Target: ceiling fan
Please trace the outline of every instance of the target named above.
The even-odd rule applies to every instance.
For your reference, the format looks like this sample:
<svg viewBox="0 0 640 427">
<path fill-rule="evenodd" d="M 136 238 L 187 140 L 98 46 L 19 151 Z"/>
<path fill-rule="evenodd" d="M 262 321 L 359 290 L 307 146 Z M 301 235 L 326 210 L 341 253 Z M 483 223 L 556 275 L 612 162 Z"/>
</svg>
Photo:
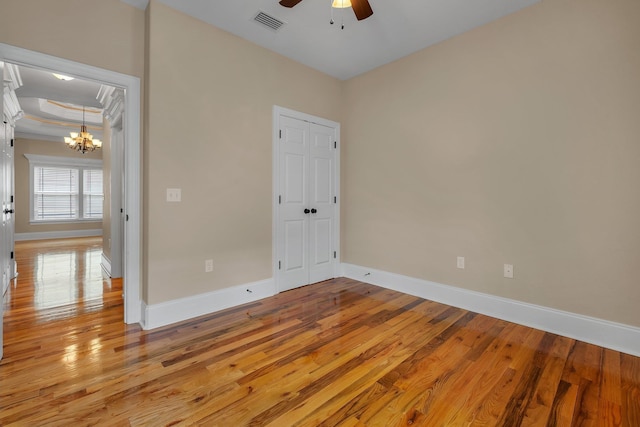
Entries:
<svg viewBox="0 0 640 427">
<path fill-rule="evenodd" d="M 368 0 L 350 0 L 350 3 L 353 10 L 358 20 L 363 20 L 371 16 L 373 12 Z M 279 4 L 285 7 L 291 8 L 295 6 L 303 0 L 280 0 Z M 349 0 L 344 0 L 345 6 L 349 1 Z M 335 6 L 335 2 L 334 1 L 334 8 L 339 6 Z"/>
</svg>

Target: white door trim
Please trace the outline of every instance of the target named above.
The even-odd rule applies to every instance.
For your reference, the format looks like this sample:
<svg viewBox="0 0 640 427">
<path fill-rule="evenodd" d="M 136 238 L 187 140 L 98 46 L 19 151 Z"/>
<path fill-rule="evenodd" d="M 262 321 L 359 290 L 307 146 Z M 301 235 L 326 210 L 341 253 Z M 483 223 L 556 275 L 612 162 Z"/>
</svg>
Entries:
<svg viewBox="0 0 640 427">
<path fill-rule="evenodd" d="M 125 213 L 129 219 L 125 224 L 124 261 L 124 321 L 129 324 L 141 322 L 141 259 L 141 219 L 142 205 L 141 188 L 140 115 L 141 98 L 140 87 L 140 79 L 136 77 L 20 48 L 0 43 L 0 61 L 60 72 L 64 74 L 125 89 L 125 144 L 124 151 L 125 163 L 124 167 L 125 183 Z"/>
<path fill-rule="evenodd" d="M 340 208 L 341 204 L 340 185 L 340 123 L 297 111 L 274 105 L 273 109 L 272 128 L 272 181 L 273 185 L 272 204 L 272 254 L 273 276 L 277 292 L 281 292 L 280 281 L 280 275 L 278 253 L 278 239 L 279 206 L 280 185 L 279 174 L 280 166 L 279 151 L 280 131 L 279 124 L 280 116 L 285 116 L 329 127 L 336 128 L 336 138 L 337 148 L 335 158 L 335 186 L 334 193 L 338 201 L 334 205 L 334 217 L 333 236 L 335 244 L 336 257 L 333 264 L 333 276 L 337 278 L 340 274 L 341 245 L 340 238 Z"/>
</svg>

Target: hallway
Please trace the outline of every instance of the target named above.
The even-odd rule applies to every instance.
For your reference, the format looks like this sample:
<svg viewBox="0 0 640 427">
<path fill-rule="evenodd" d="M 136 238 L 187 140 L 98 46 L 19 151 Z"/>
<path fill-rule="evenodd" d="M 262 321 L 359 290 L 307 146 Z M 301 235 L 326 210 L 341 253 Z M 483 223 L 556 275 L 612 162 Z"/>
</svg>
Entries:
<svg viewBox="0 0 640 427">
<path fill-rule="evenodd" d="M 40 325 L 46 320 L 69 318 L 100 310 L 106 306 L 122 306 L 122 284 L 120 279 L 112 280 L 104 275 L 101 266 L 102 237 L 88 237 L 56 240 L 16 242 L 15 249 L 19 275 L 13 280 L 5 297 L 5 339 L 9 340 L 14 332 L 23 332 L 24 329 Z"/>
</svg>

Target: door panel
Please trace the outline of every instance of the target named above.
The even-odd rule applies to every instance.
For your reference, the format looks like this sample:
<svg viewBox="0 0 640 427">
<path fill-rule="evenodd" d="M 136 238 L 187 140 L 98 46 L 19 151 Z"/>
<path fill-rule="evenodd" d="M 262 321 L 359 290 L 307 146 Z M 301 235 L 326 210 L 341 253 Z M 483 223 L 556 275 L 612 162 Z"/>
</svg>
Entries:
<svg viewBox="0 0 640 427">
<path fill-rule="evenodd" d="M 306 249 L 307 243 L 305 236 L 305 222 L 301 220 L 285 221 L 285 245 L 286 249 L 283 267 L 286 273 L 291 273 L 297 270 L 304 270 L 306 266 L 305 258 L 307 253 Z"/>
<path fill-rule="evenodd" d="M 8 275 L 9 281 L 16 276 L 16 266 L 15 259 L 13 255 L 15 248 L 15 204 L 13 199 L 15 192 L 15 170 L 14 147 L 12 143 L 14 140 L 14 127 L 10 125 L 6 125 L 7 135 L 6 143 L 7 151 L 6 156 L 7 186 L 6 195 L 9 208 L 11 212 L 7 217 L 6 231 L 7 235 L 9 256 L 9 262 Z"/>
<path fill-rule="evenodd" d="M 9 257 L 6 243 L 8 237 L 4 219 L 5 197 L 5 162 L 4 150 L 6 137 L 5 131 L 6 125 L 3 120 L 0 120 L 0 152 L 1 156 L 0 161 L 0 206 L 2 209 L 2 222 L 0 225 L 0 267 L 2 271 L 0 273 L 2 282 L 0 284 L 0 360 L 3 356 L 3 319 L 4 293 L 8 284 L 4 267 Z M 0 93 L 0 111 L 3 111 L 3 98 Z M 3 65 L 0 61 L 0 77 L 3 73 Z"/>
<path fill-rule="evenodd" d="M 0 124 L 0 196 L 1 210 L 0 239 L 0 270 L 1 278 L 0 289 L 1 295 L 4 295 L 9 283 L 9 265 L 10 259 L 9 238 L 8 215 L 6 211 L 9 207 L 7 195 L 7 172 L 8 167 L 6 154 L 7 148 L 6 142 L 8 125 L 4 122 L 4 115 L 2 115 L 3 120 Z"/>
<path fill-rule="evenodd" d="M 314 203 L 330 204 L 332 195 L 331 186 L 332 183 L 330 178 L 332 171 L 330 159 L 322 158 L 315 158 L 312 170 L 314 170 L 313 189 L 312 199 Z"/>
<path fill-rule="evenodd" d="M 314 230 L 312 232 L 312 236 L 314 236 L 314 246 L 311 250 L 314 257 L 312 261 L 313 265 L 319 266 L 325 264 L 330 263 L 332 258 L 331 255 L 331 220 L 321 219 L 313 221 Z"/>
<path fill-rule="evenodd" d="M 336 137 L 334 128 L 310 123 L 310 135 L 311 141 L 309 155 L 311 172 L 310 177 L 311 207 L 317 211 L 310 215 L 310 283 L 326 280 L 334 277 L 333 258 L 334 245 L 333 240 L 334 204 L 335 185 L 334 181 L 335 155 L 334 143 Z"/>
<path fill-rule="evenodd" d="M 14 249 L 14 204 L 11 199 L 13 192 L 13 180 L 14 176 L 13 169 L 14 165 L 13 154 L 13 147 L 10 145 L 13 138 L 13 127 L 3 121 L 1 131 L 2 136 L 0 142 L 0 146 L 2 158 L 0 160 L 1 170 L 0 197 L 2 205 L 1 242 L 2 248 L 0 252 L 0 269 L 2 273 L 2 282 L 0 286 L 0 291 L 3 294 L 7 291 L 10 281 L 14 276 L 14 261 L 11 255 Z"/>
<path fill-rule="evenodd" d="M 7 175 L 7 167 L 5 154 L 7 143 L 7 130 L 8 126 L 4 116 L 4 94 L 5 86 L 3 82 L 2 87 L 2 92 L 0 96 L 0 126 L 0 209 L 1 207 L 0 215 L 2 215 L 0 226 L 0 274 L 2 282 L 0 284 L 0 360 L 3 356 L 3 321 L 4 293 L 8 286 L 9 281 L 8 274 L 6 267 L 10 259 L 9 246 L 8 242 L 9 238 L 9 231 L 6 222 L 6 215 L 3 211 L 8 208 L 6 201 Z M 4 68 L 4 63 L 0 60 L 0 75 L 5 81 Z"/>
<path fill-rule="evenodd" d="M 279 175 L 281 193 L 279 228 L 281 232 L 279 243 L 278 252 L 281 256 L 280 261 L 280 279 L 281 290 L 287 290 L 307 284 L 308 268 L 308 248 L 309 244 L 307 222 L 308 215 L 303 212 L 308 203 L 308 195 L 306 189 L 308 185 L 308 164 L 306 156 L 308 149 L 309 137 L 308 126 L 303 122 L 282 116 L 280 124 L 282 132 L 279 155 L 281 169 Z"/>
<path fill-rule="evenodd" d="M 284 172 L 286 176 L 284 182 L 286 186 L 284 191 L 285 199 L 285 203 L 290 204 L 303 204 L 305 200 L 304 193 L 305 195 L 304 188 L 306 181 L 306 175 L 305 158 L 301 155 L 286 153 L 285 158 Z"/>
</svg>

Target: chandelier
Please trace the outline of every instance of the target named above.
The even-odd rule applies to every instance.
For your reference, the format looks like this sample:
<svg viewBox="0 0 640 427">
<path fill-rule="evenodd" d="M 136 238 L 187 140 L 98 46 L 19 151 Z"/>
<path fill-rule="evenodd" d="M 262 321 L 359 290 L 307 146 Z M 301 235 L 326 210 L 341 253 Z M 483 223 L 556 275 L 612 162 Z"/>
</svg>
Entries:
<svg viewBox="0 0 640 427">
<path fill-rule="evenodd" d="M 83 119 L 80 133 L 74 132 L 70 132 L 70 137 L 64 137 L 64 141 L 68 146 L 70 148 L 83 154 L 87 152 L 90 152 L 102 147 L 102 142 L 98 139 L 93 139 L 93 136 L 87 132 L 87 128 L 85 124 L 85 108 L 83 105 Z"/>
</svg>

